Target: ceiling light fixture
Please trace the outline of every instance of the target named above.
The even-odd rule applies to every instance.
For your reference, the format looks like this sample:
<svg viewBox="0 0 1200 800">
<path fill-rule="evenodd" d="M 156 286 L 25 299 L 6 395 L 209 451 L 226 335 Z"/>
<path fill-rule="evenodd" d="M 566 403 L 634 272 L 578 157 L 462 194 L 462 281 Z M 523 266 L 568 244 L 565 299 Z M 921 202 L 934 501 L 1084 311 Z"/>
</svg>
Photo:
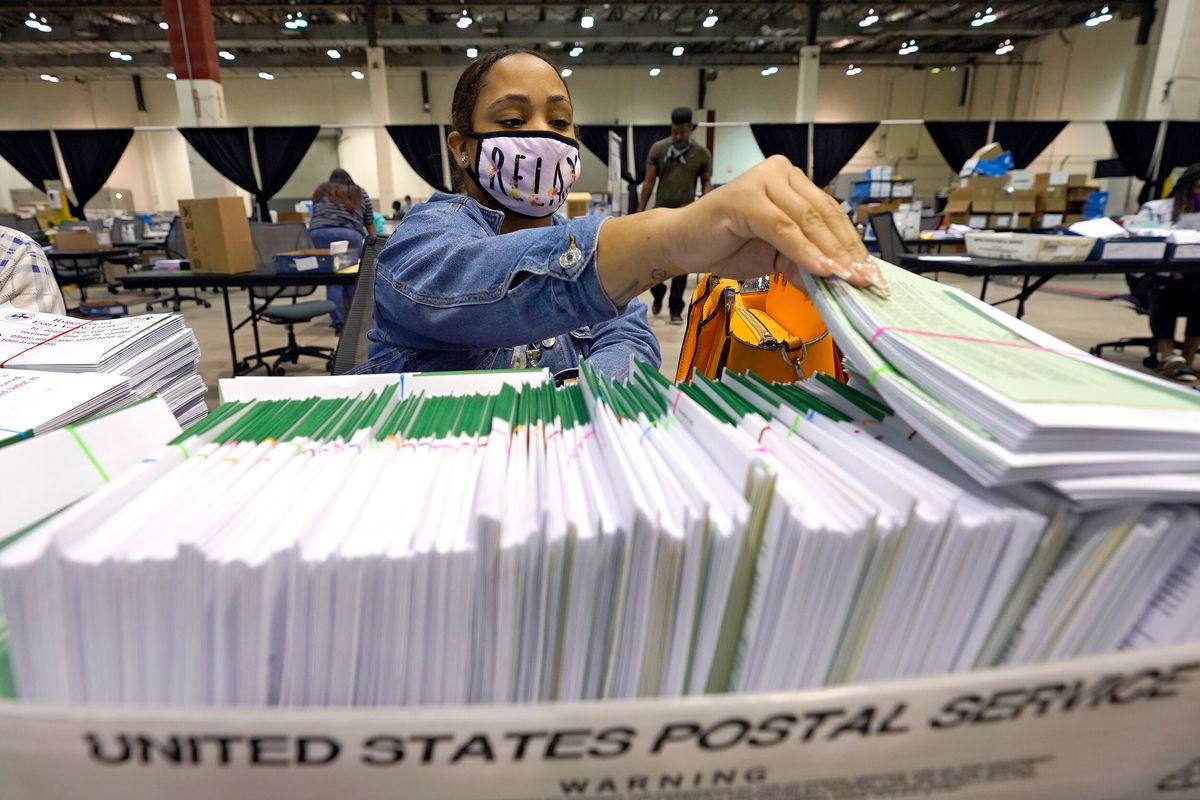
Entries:
<svg viewBox="0 0 1200 800">
<path fill-rule="evenodd" d="M 123 193 L 119 192 L 115 192 L 114 197 L 117 199 L 123 199 L 124 197 Z"/>
<path fill-rule="evenodd" d="M 1093 11 L 1085 22 L 1085 26 L 1089 27 L 1093 27 L 1112 20 L 1113 16 L 1108 5 L 1106 5 L 1097 11 Z"/>
<path fill-rule="evenodd" d="M 160 21 L 159 25 L 160 29 L 164 30 L 168 30 L 169 28 L 169 24 L 165 21 Z"/>
<path fill-rule="evenodd" d="M 995 54 L 999 56 L 1005 55 L 1012 52 L 1015 48 L 1015 47 L 1010 39 L 1002 41 L 995 51 Z"/>
<path fill-rule="evenodd" d="M 898 51 L 898 55 L 908 55 L 918 51 L 919 47 L 914 39 L 902 44 Z"/>
<path fill-rule="evenodd" d="M 327 56 L 331 59 L 335 60 L 340 59 L 342 55 L 340 51 L 336 49 L 328 49 L 327 52 Z"/>
<path fill-rule="evenodd" d="M 133 60 L 133 56 L 130 54 L 121 54 L 120 60 L 125 62 L 129 62 Z"/>
<path fill-rule="evenodd" d="M 173 72 L 168 72 L 165 77 L 169 80 L 173 81 L 177 80 L 177 75 Z"/>
<path fill-rule="evenodd" d="M 579 44 L 575 44 L 568 53 L 569 57 L 576 58 L 582 55 L 585 49 Z"/>
<path fill-rule="evenodd" d="M 365 79 L 364 73 L 359 70 L 354 70 L 350 73 L 352 77 L 357 80 L 361 80 Z"/>
<path fill-rule="evenodd" d="M 940 74 L 943 68 L 939 67 L 933 67 L 929 70 L 931 74 Z"/>
<path fill-rule="evenodd" d="M 263 71 L 258 72 L 258 77 L 265 80 L 274 80 L 275 76 L 271 73 Z"/>
<path fill-rule="evenodd" d="M 114 50 L 109 53 L 110 58 L 117 59 L 117 60 L 121 59 L 122 55 L 121 51 L 116 51 Z"/>
<path fill-rule="evenodd" d="M 655 67 L 649 70 L 650 77 L 658 77 L 661 73 L 661 68 Z"/>
<path fill-rule="evenodd" d="M 235 60 L 236 56 L 231 52 L 226 50 L 222 50 L 217 53 L 219 57 L 224 60 L 231 61 Z"/>
<path fill-rule="evenodd" d="M 675 45 L 672 50 L 672 56 L 676 57 L 680 57 L 684 54 L 685 50 L 684 46 L 680 45 Z"/>
<path fill-rule="evenodd" d="M 566 78 L 570 77 L 573 73 L 572 69 L 568 67 L 561 69 L 560 74 L 562 78 Z"/>
<path fill-rule="evenodd" d="M 53 75 L 45 74 L 41 74 L 40 77 L 43 81 L 54 83 L 58 83 L 60 79 Z"/>
<path fill-rule="evenodd" d="M 581 27 L 585 29 L 592 29 L 595 23 L 595 18 L 589 11 L 585 11 L 580 20 Z"/>
<path fill-rule="evenodd" d="M 880 18 L 876 13 L 874 8 L 868 10 L 868 12 L 866 16 L 857 23 L 860 28 L 866 28 L 871 26 L 878 22 Z"/>
<path fill-rule="evenodd" d="M 26 26 L 42 33 L 50 33 L 53 29 L 48 23 L 46 17 L 38 17 L 34 12 L 30 12 L 29 18 L 24 21 Z"/>
<path fill-rule="evenodd" d="M 467 9 L 464 8 L 457 20 L 456 24 L 459 29 L 467 29 L 473 22 L 473 20 L 469 14 Z"/>
<path fill-rule="evenodd" d="M 849 64 L 847 68 L 845 74 L 848 76 L 852 76 L 860 74 L 862 72 L 862 68 L 853 64 Z"/>
<path fill-rule="evenodd" d="M 466 57 L 473 59 L 478 56 L 478 49 L 475 47 L 470 47 L 466 49 Z"/>
<path fill-rule="evenodd" d="M 713 9 L 709 9 L 707 15 L 702 23 L 702 27 L 707 28 L 711 28 L 715 26 L 719 20 L 719 18 L 715 13 Z"/>
<path fill-rule="evenodd" d="M 764 76 L 768 76 L 776 74 L 780 70 L 775 66 L 770 66 L 761 70 L 761 74 Z"/>
<path fill-rule="evenodd" d="M 997 18 L 993 8 L 989 7 L 984 11 L 976 12 L 974 19 L 970 23 L 971 27 L 978 27 L 995 22 Z"/>
</svg>

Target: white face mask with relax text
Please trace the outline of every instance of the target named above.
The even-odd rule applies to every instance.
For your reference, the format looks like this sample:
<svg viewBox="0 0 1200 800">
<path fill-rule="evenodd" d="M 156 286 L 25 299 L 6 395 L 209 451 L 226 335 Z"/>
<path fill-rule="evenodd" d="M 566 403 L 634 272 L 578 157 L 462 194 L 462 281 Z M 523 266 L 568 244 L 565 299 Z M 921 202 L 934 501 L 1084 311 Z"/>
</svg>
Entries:
<svg viewBox="0 0 1200 800">
<path fill-rule="evenodd" d="M 505 209 L 518 216 L 529 218 L 544 218 L 558 211 L 580 173 L 580 153 L 577 141 L 549 131 L 535 131 L 516 134 L 501 132 L 471 135 L 478 143 L 475 167 L 466 171 L 482 190 Z"/>
</svg>

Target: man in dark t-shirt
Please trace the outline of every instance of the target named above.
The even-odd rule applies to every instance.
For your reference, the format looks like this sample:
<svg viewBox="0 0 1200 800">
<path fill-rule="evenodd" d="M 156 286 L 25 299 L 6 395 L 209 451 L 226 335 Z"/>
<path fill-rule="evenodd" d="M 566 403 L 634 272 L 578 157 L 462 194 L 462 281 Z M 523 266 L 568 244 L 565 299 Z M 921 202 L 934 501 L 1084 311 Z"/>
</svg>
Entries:
<svg viewBox="0 0 1200 800">
<path fill-rule="evenodd" d="M 711 155 L 705 147 L 691 139 L 693 129 L 691 108 L 680 107 L 673 110 L 671 116 L 671 136 L 654 143 L 647 157 L 646 171 L 638 211 L 645 211 L 657 181 L 658 186 L 655 202 L 656 207 L 677 208 L 691 203 L 696 197 L 697 185 L 699 180 L 701 196 L 711 191 L 712 164 Z M 682 324 L 685 305 L 683 297 L 688 275 L 672 277 L 669 302 L 671 324 Z M 660 283 L 651 289 L 653 300 L 652 310 L 654 314 L 660 314 L 666 287 Z"/>
</svg>

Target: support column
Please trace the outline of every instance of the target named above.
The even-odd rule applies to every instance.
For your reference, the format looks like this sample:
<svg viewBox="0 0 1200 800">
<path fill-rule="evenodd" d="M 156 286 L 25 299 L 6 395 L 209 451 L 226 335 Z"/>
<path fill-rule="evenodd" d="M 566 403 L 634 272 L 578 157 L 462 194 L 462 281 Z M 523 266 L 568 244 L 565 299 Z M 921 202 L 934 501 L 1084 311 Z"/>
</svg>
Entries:
<svg viewBox="0 0 1200 800">
<path fill-rule="evenodd" d="M 227 125 L 223 89 L 220 80 L 216 42 L 209 0 L 163 0 L 164 15 L 168 25 L 168 35 L 173 70 L 177 77 L 175 88 L 180 115 L 180 127 Z M 187 150 L 193 195 L 198 197 L 229 196 L 237 194 L 236 187 L 207 164 L 190 146 Z"/>
<path fill-rule="evenodd" d="M 375 46 L 366 48 L 367 58 L 367 76 L 371 107 L 376 160 L 377 183 L 380 211 L 385 214 L 395 196 L 392 158 L 393 144 L 384 126 L 390 122 L 386 68 L 384 48 Z"/>
<path fill-rule="evenodd" d="M 795 114 L 795 122 L 815 122 L 817 107 L 817 98 L 821 48 L 817 45 L 805 45 L 800 49 L 799 74 Z"/>
<path fill-rule="evenodd" d="M 1144 114 L 1145 119 L 1165 119 L 1200 120 L 1200 49 L 1195 45 L 1200 39 L 1200 4 L 1192 0 L 1159 0 L 1157 12 L 1162 21 L 1150 71 L 1150 79 L 1145 99 Z"/>
</svg>

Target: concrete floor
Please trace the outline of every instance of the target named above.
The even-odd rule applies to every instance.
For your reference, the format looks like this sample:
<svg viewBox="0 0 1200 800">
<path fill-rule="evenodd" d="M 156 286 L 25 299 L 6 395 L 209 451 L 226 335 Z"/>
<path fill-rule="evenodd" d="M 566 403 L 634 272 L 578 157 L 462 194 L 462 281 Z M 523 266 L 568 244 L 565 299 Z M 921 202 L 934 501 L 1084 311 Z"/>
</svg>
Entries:
<svg viewBox="0 0 1200 800">
<path fill-rule="evenodd" d="M 1057 278 L 1047 287 L 1037 293 L 1028 304 L 1024 320 L 1086 350 L 1096 343 L 1126 336 L 1144 336 L 1148 331 L 1146 318 L 1137 316 L 1125 303 L 1100 299 L 1126 291 L 1123 278 L 1119 276 Z M 210 388 L 208 397 L 210 409 L 217 404 L 217 379 L 231 376 L 231 365 L 221 295 L 206 292 L 201 295 L 213 303 L 209 310 L 187 302 L 181 311 L 198 338 L 202 354 L 199 371 Z M 673 379 L 685 326 L 670 325 L 666 310 L 659 316 L 650 316 L 649 323 L 661 342 L 664 374 Z M 297 327 L 297 338 L 303 344 L 336 346 L 336 337 L 326 318 Z M 1106 351 L 1105 357 L 1123 365 L 1141 370 L 1145 349 L 1134 349 L 1123 352 Z M 301 358 L 299 365 L 286 365 L 287 375 L 326 375 L 323 362 L 309 358 Z M 283 326 L 261 324 L 260 329 L 264 347 L 282 346 L 287 341 Z M 243 290 L 229 292 L 235 322 L 245 317 L 247 306 L 247 293 Z M 943 274 L 940 279 L 977 296 L 980 281 Z M 248 325 L 236 334 L 239 358 L 253 350 L 253 340 Z M 1003 298 L 1014 290 L 994 282 L 989 289 L 989 301 Z M 144 313 L 144 304 L 138 303 L 130 306 L 131 313 Z M 1078 294 L 1058 293 L 1053 287 L 1078 290 Z M 68 306 L 75 304 L 75 292 L 67 292 Z M 1015 313 L 1015 304 L 1005 304 L 1002 309 Z M 649 306 L 651 297 L 647 293 L 640 298 Z M 325 291 L 319 288 L 317 298 Z"/>
</svg>

